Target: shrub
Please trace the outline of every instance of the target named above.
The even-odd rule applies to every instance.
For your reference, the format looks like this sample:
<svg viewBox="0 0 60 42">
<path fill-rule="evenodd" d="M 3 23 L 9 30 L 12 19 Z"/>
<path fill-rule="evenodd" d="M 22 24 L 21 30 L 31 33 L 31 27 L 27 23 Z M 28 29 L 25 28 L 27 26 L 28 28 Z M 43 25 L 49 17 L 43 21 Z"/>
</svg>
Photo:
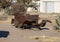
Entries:
<svg viewBox="0 0 60 42">
<path fill-rule="evenodd" d="M 58 16 L 56 20 L 56 24 L 58 24 L 54 27 L 58 30 L 60 30 L 60 16 Z"/>
</svg>

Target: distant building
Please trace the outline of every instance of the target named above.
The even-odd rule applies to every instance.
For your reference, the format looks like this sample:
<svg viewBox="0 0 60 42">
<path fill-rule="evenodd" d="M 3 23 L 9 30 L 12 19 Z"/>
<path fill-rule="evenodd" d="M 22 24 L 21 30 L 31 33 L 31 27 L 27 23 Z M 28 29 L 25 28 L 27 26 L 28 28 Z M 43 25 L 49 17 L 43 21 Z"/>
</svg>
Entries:
<svg viewBox="0 0 60 42">
<path fill-rule="evenodd" d="M 47 13 L 60 13 L 60 0 L 40 0 L 40 9 L 39 7 L 40 11 L 40 12 Z"/>
</svg>

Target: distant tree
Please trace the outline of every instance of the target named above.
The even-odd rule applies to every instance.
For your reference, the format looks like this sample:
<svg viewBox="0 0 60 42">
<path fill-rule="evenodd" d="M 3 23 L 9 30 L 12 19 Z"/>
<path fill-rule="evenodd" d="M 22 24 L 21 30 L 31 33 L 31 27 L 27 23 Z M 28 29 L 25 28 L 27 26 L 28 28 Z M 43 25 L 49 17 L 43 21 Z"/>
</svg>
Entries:
<svg viewBox="0 0 60 42">
<path fill-rule="evenodd" d="M 16 0 L 19 2 L 23 1 L 23 3 L 28 3 L 32 1 L 33 0 Z"/>
<path fill-rule="evenodd" d="M 12 2 L 13 0 L 0 0 L 0 5 L 3 9 L 6 9 L 7 8 L 8 9 L 8 12 L 9 14 L 16 14 L 16 13 L 25 12 L 27 10 L 25 8 L 26 7 L 26 4 L 25 3 L 27 3 L 28 4 L 31 0 L 16 0 L 18 2 L 14 3 L 13 5 Z M 9 9 L 11 7 L 11 9 Z M 15 1 L 15 0 L 14 0 Z"/>
<path fill-rule="evenodd" d="M 9 7 L 11 3 L 7 0 L 0 0 L 0 6 L 3 8 Z"/>
<path fill-rule="evenodd" d="M 24 14 L 25 10 L 26 12 L 25 5 L 23 2 L 19 2 L 11 5 L 11 9 L 9 9 L 9 14 L 20 14 L 22 11 Z"/>
<path fill-rule="evenodd" d="M 33 0 L 23 0 L 24 3 L 29 3 Z"/>
<path fill-rule="evenodd" d="M 0 0 L 0 6 L 4 7 L 3 8 L 7 7 L 11 5 L 11 1 L 13 0 Z M 19 2 L 28 3 L 32 1 L 33 0 L 17 0 L 17 2 Z"/>
</svg>

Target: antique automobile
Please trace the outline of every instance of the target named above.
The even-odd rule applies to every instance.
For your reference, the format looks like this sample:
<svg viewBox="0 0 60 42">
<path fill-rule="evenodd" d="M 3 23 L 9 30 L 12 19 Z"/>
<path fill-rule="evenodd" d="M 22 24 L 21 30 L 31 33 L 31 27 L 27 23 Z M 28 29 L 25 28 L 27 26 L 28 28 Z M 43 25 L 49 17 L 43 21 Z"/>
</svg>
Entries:
<svg viewBox="0 0 60 42">
<path fill-rule="evenodd" d="M 49 20 L 42 20 L 42 22 L 38 24 L 38 17 L 39 19 L 38 15 L 34 15 L 24 14 L 16 14 L 14 15 L 15 17 L 11 20 L 11 24 L 15 24 L 13 25 L 17 28 L 20 27 L 22 29 L 31 29 L 32 27 L 37 28 L 41 30 L 41 27 L 44 27 L 46 24 L 46 22 L 53 23 Z"/>
</svg>

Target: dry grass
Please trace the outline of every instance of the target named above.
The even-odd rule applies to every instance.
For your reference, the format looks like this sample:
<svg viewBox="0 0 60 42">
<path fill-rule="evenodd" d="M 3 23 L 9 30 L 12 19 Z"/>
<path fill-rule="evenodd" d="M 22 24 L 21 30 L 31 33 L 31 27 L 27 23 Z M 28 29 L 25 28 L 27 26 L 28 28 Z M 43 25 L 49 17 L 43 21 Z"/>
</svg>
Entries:
<svg viewBox="0 0 60 42">
<path fill-rule="evenodd" d="M 10 23 L 12 18 L 14 17 L 12 16 L 7 15 L 7 19 L 5 20 L 0 20 L 0 23 Z"/>
<path fill-rule="evenodd" d="M 42 36 L 31 36 L 28 38 L 36 40 L 39 42 L 56 42 L 60 41 L 60 38 L 56 37 L 52 37 Z"/>
</svg>

